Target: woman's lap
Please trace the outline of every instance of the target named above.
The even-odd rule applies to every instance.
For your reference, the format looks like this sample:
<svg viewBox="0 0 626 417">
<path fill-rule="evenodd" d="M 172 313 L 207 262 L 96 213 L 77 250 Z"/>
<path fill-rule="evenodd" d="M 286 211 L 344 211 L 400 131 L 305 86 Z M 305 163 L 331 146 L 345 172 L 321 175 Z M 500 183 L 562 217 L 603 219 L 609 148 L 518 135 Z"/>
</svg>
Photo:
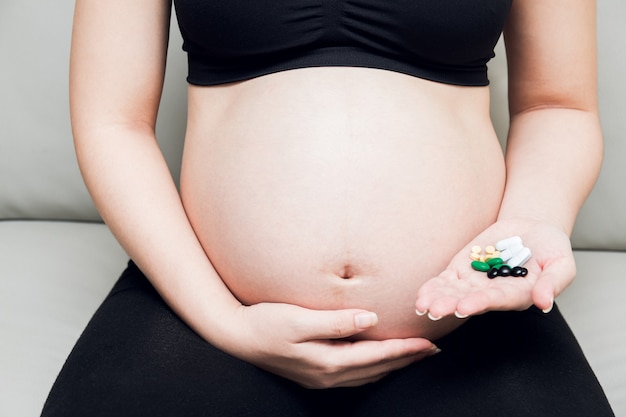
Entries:
<svg viewBox="0 0 626 417">
<path fill-rule="evenodd" d="M 356 388 L 309 390 L 232 357 L 207 344 L 191 330 L 167 307 L 142 274 L 131 264 L 84 331 L 57 380 L 44 409 L 43 416 L 264 416 L 325 416 L 335 414 L 358 417 L 375 416 L 571 416 L 613 416 L 604 395 L 567 325 L 557 309 L 546 315 L 535 309 L 519 312 L 490 313 L 470 319 L 464 326 L 436 343 L 443 349 L 441 353 L 393 373 L 377 383 Z"/>
</svg>

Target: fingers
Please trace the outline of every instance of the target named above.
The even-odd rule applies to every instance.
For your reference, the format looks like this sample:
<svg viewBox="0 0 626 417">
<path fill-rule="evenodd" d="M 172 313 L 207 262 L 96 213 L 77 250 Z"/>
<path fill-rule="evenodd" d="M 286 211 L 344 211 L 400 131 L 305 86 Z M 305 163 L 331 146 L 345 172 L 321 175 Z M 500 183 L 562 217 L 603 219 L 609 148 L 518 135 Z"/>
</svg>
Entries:
<svg viewBox="0 0 626 417">
<path fill-rule="evenodd" d="M 378 316 L 373 312 L 363 310 L 351 309 L 345 310 L 326 311 L 310 310 L 304 310 L 302 317 L 294 318 L 294 325 L 297 326 L 296 333 L 298 336 L 299 341 L 333 339 L 339 339 L 349 337 L 376 326 L 378 323 Z"/>
<path fill-rule="evenodd" d="M 499 277 L 494 279 L 490 279 L 480 272 L 473 272 L 461 277 L 452 270 L 447 270 L 437 277 L 425 283 L 419 291 L 416 303 L 416 314 L 421 315 L 427 314 L 431 320 L 437 320 L 443 317 L 453 315 L 460 319 L 492 310 L 520 310 L 529 307 L 532 303 L 530 294 L 534 281 L 533 277 L 519 278 Z"/>
<path fill-rule="evenodd" d="M 416 361 L 438 353 L 439 349 L 427 339 L 413 338 L 411 339 L 392 339 L 381 341 L 333 342 L 320 342 L 324 346 L 309 344 L 308 349 L 319 349 L 318 354 L 323 351 L 324 364 L 319 370 L 319 375 L 312 381 L 304 384 L 310 388 L 349 387 L 377 381 L 391 372 L 406 366 Z"/>
<path fill-rule="evenodd" d="M 545 265 L 537 282 L 532 290 L 532 298 L 534 305 L 546 313 L 550 312 L 554 304 L 554 300 L 573 280 L 576 274 L 576 270 L 575 261 L 567 257 L 559 258 Z"/>
<path fill-rule="evenodd" d="M 394 366 L 393 364 L 399 362 L 403 366 L 415 360 L 417 356 L 422 357 L 431 355 L 437 352 L 438 348 L 431 341 L 421 338 L 409 338 L 405 339 L 388 339 L 380 341 L 371 340 L 357 341 L 345 346 L 345 350 L 338 352 L 338 358 L 341 363 L 347 364 L 351 367 L 360 367 L 371 366 L 377 364 L 386 369 Z"/>
<path fill-rule="evenodd" d="M 419 338 L 350 341 L 341 340 L 378 325 L 378 317 L 374 312 L 355 309 L 324 311 L 304 310 L 300 317 L 294 317 L 294 322 L 298 322 L 296 346 L 299 358 L 308 358 L 301 361 L 308 363 L 312 369 L 309 373 L 300 371 L 293 379 L 304 378 L 299 380 L 300 384 L 310 388 L 349 387 L 377 381 L 389 373 L 438 352 L 438 348 L 427 339 Z"/>
<path fill-rule="evenodd" d="M 427 314 L 431 320 L 437 320 L 447 315 L 453 314 L 456 306 L 461 298 L 467 293 L 472 290 L 472 286 L 469 280 L 462 280 L 458 278 L 457 274 L 450 270 L 446 270 L 437 277 L 424 283 L 418 292 L 418 296 L 415 306 L 417 315 L 422 316 Z"/>
<path fill-rule="evenodd" d="M 456 307 L 457 316 L 467 316 L 479 314 L 489 311 L 523 310 L 529 307 L 532 303 L 530 299 L 530 290 L 532 287 L 530 283 L 526 283 L 526 285 L 517 285 L 521 282 L 514 282 L 507 281 L 497 283 L 480 291 L 468 294 L 467 296 L 460 300 Z M 501 278 L 502 281 L 515 279 L 513 278 Z"/>
<path fill-rule="evenodd" d="M 552 259 L 544 265 L 535 265 L 527 277 L 523 278 L 499 277 L 491 280 L 479 275 L 462 278 L 451 279 L 443 274 L 425 284 L 420 290 L 416 304 L 416 311 L 418 315 L 428 314 L 429 319 L 436 320 L 452 314 L 459 318 L 465 318 L 472 315 L 481 314 L 487 311 L 522 310 L 534 304 L 546 313 L 551 311 L 555 299 L 573 280 L 576 273 L 574 259 L 566 255 Z"/>
<path fill-rule="evenodd" d="M 250 338 L 254 343 L 243 343 L 240 338 L 231 352 L 253 364 L 309 388 L 323 388 L 360 385 L 378 380 L 390 372 L 438 352 L 437 347 L 430 341 L 420 338 L 350 341 L 345 338 L 378 325 L 377 315 L 366 310 L 352 309 L 332 311 L 318 311 L 287 304 L 261 303 L 253 306 L 242 307 L 239 311 L 243 320 L 236 328 L 240 330 L 245 327 L 244 337 Z"/>
<path fill-rule="evenodd" d="M 443 298 L 434 300 L 428 308 L 428 315 L 431 320 L 436 320 L 445 316 L 454 315 L 458 318 L 464 318 L 493 310 L 519 310 L 527 308 L 532 304 L 529 295 L 529 289 L 522 290 L 519 285 L 510 285 L 507 283 L 500 283 L 500 285 L 495 285 L 461 293 L 459 293 L 455 296 L 450 295 Z"/>
</svg>

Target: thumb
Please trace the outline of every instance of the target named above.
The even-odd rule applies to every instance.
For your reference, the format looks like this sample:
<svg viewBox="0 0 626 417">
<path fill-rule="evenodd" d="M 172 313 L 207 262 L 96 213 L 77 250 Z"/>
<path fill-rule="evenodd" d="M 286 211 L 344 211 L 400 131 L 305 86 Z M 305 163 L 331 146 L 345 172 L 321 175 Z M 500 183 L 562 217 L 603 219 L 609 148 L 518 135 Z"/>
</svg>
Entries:
<svg viewBox="0 0 626 417">
<path fill-rule="evenodd" d="M 532 291 L 532 295 L 533 303 L 539 308 L 546 313 L 550 312 L 553 306 L 554 300 L 573 280 L 576 274 L 575 262 L 565 258 L 561 258 L 545 265 Z"/>
<path fill-rule="evenodd" d="M 345 338 L 376 326 L 378 323 L 378 317 L 376 313 L 364 310 L 349 309 L 347 310 L 321 311 L 316 311 L 315 314 L 309 316 L 307 326 L 310 339 L 334 339 Z"/>
</svg>

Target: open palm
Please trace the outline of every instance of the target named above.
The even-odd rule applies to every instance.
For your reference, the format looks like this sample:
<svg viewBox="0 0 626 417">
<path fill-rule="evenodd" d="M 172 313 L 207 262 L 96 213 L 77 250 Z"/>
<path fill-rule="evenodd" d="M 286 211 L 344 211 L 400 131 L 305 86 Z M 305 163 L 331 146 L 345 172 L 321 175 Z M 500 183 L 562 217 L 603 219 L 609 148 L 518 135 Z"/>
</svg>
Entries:
<svg viewBox="0 0 626 417">
<path fill-rule="evenodd" d="M 453 314 L 461 318 L 494 310 L 522 310 L 534 305 L 545 311 L 550 311 L 554 300 L 574 279 L 576 268 L 568 235 L 557 227 L 549 223 L 530 220 L 509 220 L 497 222 L 475 238 L 454 257 L 444 272 L 425 283 L 419 290 L 416 305 L 417 314 L 429 314 L 432 320 Z M 528 275 L 524 277 L 497 277 L 490 280 L 485 272 L 474 271 L 471 266 L 470 253 L 472 246 L 486 247 L 498 241 L 516 235 L 522 237 L 525 246 L 532 250 L 533 255 L 524 267 L 528 269 Z"/>
</svg>

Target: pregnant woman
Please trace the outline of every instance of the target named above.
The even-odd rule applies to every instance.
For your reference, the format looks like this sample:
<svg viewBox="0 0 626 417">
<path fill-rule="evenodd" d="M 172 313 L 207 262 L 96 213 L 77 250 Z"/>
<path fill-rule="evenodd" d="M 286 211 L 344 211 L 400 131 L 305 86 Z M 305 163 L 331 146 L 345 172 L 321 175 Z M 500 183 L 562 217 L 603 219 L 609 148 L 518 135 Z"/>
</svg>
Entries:
<svg viewBox="0 0 626 417">
<path fill-rule="evenodd" d="M 352 416 L 612 415 L 603 393 L 553 301 L 576 274 L 569 237 L 578 211 L 598 175 L 602 149 L 596 102 L 595 5 L 592 0 L 441 0 L 437 1 L 327 0 L 174 0 L 174 5 L 189 61 L 188 117 L 179 193 L 158 148 L 154 131 L 163 80 L 171 7 L 168 0 L 77 0 L 71 59 L 71 110 L 77 155 L 84 177 L 98 209 L 132 261 L 79 340 L 53 388 L 43 413 L 47 416 L 327 416 L 337 412 Z M 489 277 L 471 268 L 470 249 L 513 236 L 519 236 L 532 252 L 527 277 Z M 504 157 L 489 117 L 487 63 L 503 30 L 507 46 L 511 127 Z"/>
</svg>

